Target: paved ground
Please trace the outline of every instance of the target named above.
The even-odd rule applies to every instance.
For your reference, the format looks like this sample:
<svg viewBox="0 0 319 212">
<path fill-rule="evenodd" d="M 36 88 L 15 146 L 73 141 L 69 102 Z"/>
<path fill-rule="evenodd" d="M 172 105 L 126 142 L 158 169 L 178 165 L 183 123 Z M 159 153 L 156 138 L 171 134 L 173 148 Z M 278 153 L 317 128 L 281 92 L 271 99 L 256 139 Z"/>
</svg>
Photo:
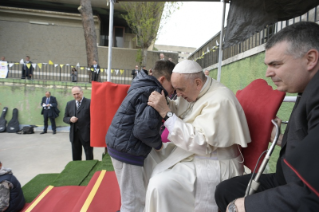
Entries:
<svg viewBox="0 0 319 212">
<path fill-rule="evenodd" d="M 20 182 L 22 186 L 29 182 L 32 178 L 41 173 L 60 173 L 68 163 L 72 160 L 71 145 L 69 141 L 69 133 L 65 132 L 58 132 L 53 136 L 52 131 L 41 136 L 38 130 L 35 134 L 25 135 L 20 135 L 13 133 L 0 133 L 0 160 L 5 168 L 12 168 L 14 174 Z M 101 160 L 105 148 L 94 148 L 94 159 Z M 85 160 L 85 155 L 83 151 L 82 155 L 82 159 Z"/>
</svg>

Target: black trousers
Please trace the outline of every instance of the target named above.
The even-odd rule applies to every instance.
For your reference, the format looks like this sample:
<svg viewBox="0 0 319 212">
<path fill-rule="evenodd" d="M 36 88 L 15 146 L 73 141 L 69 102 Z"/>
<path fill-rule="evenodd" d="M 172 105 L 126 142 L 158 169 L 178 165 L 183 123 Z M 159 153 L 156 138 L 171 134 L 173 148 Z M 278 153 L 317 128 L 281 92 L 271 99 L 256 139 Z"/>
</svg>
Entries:
<svg viewBox="0 0 319 212">
<path fill-rule="evenodd" d="M 44 130 L 42 131 L 47 132 L 48 124 L 48 120 L 49 118 L 51 123 L 52 129 L 55 133 L 56 131 L 56 127 L 55 118 L 51 117 L 48 116 L 49 111 L 47 110 L 49 109 L 45 109 L 43 110 L 44 124 Z"/>
<path fill-rule="evenodd" d="M 93 160 L 93 147 L 90 147 L 90 142 L 85 142 L 81 139 L 80 132 L 79 130 L 75 130 L 74 135 L 74 136 L 72 144 L 72 155 L 73 161 L 82 160 L 82 146 L 83 146 L 86 157 L 86 160 Z"/>
<path fill-rule="evenodd" d="M 31 76 L 29 75 L 29 71 L 27 71 L 23 69 L 22 71 L 22 75 L 21 79 L 26 79 L 24 78 L 31 79 Z"/>
<path fill-rule="evenodd" d="M 92 72 L 92 81 L 98 81 L 98 78 L 99 74 L 95 72 Z"/>
<path fill-rule="evenodd" d="M 229 179 L 222 182 L 216 187 L 215 196 L 215 200 L 217 204 L 220 211 L 222 212 L 226 211 L 226 209 L 229 203 L 234 200 L 245 196 L 245 192 L 248 184 L 251 177 L 251 174 L 248 175 L 240 176 Z M 260 186 L 259 187 L 257 191 L 258 192 L 259 192 L 279 186 L 280 186 L 275 176 L 275 174 L 263 174 L 259 179 Z"/>
</svg>

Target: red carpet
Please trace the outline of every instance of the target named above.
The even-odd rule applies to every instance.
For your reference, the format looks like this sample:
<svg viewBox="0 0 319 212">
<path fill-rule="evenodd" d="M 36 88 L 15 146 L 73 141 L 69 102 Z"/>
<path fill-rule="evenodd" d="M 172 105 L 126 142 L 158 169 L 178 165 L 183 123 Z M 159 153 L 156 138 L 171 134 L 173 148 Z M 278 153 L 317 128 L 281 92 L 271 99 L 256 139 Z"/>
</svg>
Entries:
<svg viewBox="0 0 319 212">
<path fill-rule="evenodd" d="M 49 212 L 53 211 L 66 212 L 77 212 L 81 211 L 96 212 L 100 212 L 109 211 L 114 212 L 119 210 L 121 205 L 120 198 L 120 193 L 119 188 L 116 177 L 114 172 L 99 171 L 95 173 L 87 186 L 74 186 L 52 187 L 48 187 L 31 203 L 26 205 L 22 211 L 24 212 L 28 211 L 37 212 Z"/>
<path fill-rule="evenodd" d="M 102 83 L 92 81 L 91 104 L 91 140 L 91 147 L 106 147 L 105 141 L 105 137 L 108 129 L 117 110 L 126 96 L 130 85 L 116 84 L 110 82 L 106 82 Z"/>
<path fill-rule="evenodd" d="M 64 212 L 69 212 L 73 209 L 75 204 L 76 204 L 78 199 L 86 187 L 84 186 L 64 186 L 62 187 L 55 187 L 48 192 L 42 199 L 31 211 L 34 212 L 38 211 L 39 212 L 44 212 L 42 211 L 49 212 L 57 212 L 55 211 Z M 41 192 L 37 198 L 30 204 L 30 206 L 40 197 L 43 192 Z M 28 209 L 24 210 L 22 211 L 28 211 L 26 210 Z M 45 188 L 44 191 L 46 190 Z"/>
</svg>

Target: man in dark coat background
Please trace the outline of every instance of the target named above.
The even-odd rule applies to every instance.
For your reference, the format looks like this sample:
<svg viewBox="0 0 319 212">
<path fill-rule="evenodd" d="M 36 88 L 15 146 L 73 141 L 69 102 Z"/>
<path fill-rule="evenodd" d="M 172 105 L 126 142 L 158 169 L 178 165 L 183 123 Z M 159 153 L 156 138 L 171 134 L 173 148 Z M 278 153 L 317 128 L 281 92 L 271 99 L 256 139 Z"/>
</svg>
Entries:
<svg viewBox="0 0 319 212">
<path fill-rule="evenodd" d="M 72 155 L 73 161 L 82 160 L 82 145 L 86 156 L 86 160 L 93 160 L 93 147 L 90 146 L 90 99 L 83 97 L 83 90 L 78 86 L 72 87 L 72 94 L 75 100 L 72 100 L 67 103 L 63 120 L 65 123 L 70 124 L 70 141 L 72 145 Z"/>
<path fill-rule="evenodd" d="M 136 77 L 140 70 L 138 70 L 138 65 L 137 65 L 134 67 L 136 68 L 131 71 L 132 79 L 134 79 Z"/>
<path fill-rule="evenodd" d="M 21 79 L 25 79 L 26 78 L 30 80 L 32 78 L 33 70 L 32 61 L 31 63 L 30 58 L 31 57 L 27 56 L 26 55 L 25 62 L 22 67 L 22 75 Z"/>
<path fill-rule="evenodd" d="M 92 67 L 91 65 L 92 80 L 93 81 L 99 81 L 100 66 L 98 65 L 97 61 L 94 60 L 93 63 Z"/>
<path fill-rule="evenodd" d="M 47 133 L 48 124 L 48 120 L 49 118 L 51 123 L 53 134 L 56 134 L 56 128 L 55 117 L 56 119 L 59 115 L 59 111 L 60 112 L 57 107 L 58 105 L 58 103 L 55 97 L 50 95 L 52 94 L 48 91 L 46 91 L 45 95 L 42 99 L 41 105 L 42 107 L 41 115 L 42 114 L 44 118 L 44 128 L 42 132 L 39 134 L 43 134 Z"/>
</svg>

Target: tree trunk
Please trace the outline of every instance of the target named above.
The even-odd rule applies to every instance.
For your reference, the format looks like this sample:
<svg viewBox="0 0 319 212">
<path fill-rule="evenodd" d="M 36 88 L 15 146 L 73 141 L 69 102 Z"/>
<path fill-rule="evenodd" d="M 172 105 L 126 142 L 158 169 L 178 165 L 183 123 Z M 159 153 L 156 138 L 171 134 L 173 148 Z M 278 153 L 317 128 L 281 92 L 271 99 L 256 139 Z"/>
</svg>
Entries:
<svg viewBox="0 0 319 212">
<path fill-rule="evenodd" d="M 147 58 L 148 48 L 143 48 L 142 51 L 142 56 L 143 60 L 142 61 L 142 65 L 146 66 L 147 64 Z"/>
<path fill-rule="evenodd" d="M 84 32 L 84 36 L 86 44 L 87 64 L 88 68 L 89 67 L 93 64 L 93 60 L 96 60 L 98 63 L 98 57 L 97 42 L 95 28 L 93 15 L 92 11 L 91 0 L 81 0 L 81 4 L 78 9 L 81 15 Z M 91 82 L 91 71 L 88 71 L 89 75 L 89 82 Z"/>
</svg>

